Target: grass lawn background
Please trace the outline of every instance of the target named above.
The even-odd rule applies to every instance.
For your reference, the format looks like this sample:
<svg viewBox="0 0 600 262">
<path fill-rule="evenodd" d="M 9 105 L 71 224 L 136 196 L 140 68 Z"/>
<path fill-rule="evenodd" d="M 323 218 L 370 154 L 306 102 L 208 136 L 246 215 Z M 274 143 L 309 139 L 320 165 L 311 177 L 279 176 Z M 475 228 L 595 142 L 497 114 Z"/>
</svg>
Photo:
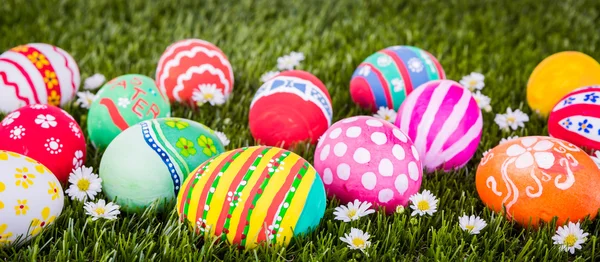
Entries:
<svg viewBox="0 0 600 262">
<path fill-rule="evenodd" d="M 4 0 L 0 6 L 0 49 L 5 50 L 23 43 L 43 42 L 59 46 L 71 54 L 79 64 L 83 79 L 95 73 L 103 73 L 108 80 L 129 73 L 139 73 L 153 78 L 159 57 L 170 43 L 186 38 L 199 38 L 215 43 L 227 54 L 234 69 L 235 85 L 231 99 L 221 107 L 205 106 L 195 111 L 173 104 L 174 116 L 192 119 L 226 133 L 232 142 L 227 148 L 231 149 L 254 144 L 247 123 L 249 105 L 254 93 L 261 85 L 259 78 L 264 72 L 275 69 L 277 58 L 292 51 L 302 51 L 307 57 L 300 68 L 316 75 L 326 84 L 333 100 L 334 121 L 353 115 L 370 114 L 354 105 L 349 94 L 349 79 L 360 61 L 376 51 L 392 45 L 412 45 L 425 49 L 438 58 L 450 79 L 457 80 L 474 70 L 486 76 L 483 93 L 491 97 L 493 113 L 484 113 L 483 136 L 476 156 L 466 167 L 451 173 L 435 172 L 424 178 L 422 189 L 430 189 L 440 200 L 436 214 L 411 221 L 410 212 L 399 215 L 387 216 L 382 212 L 348 223 L 333 220 L 332 209 L 339 204 L 331 201 L 319 228 L 309 235 L 295 239 L 287 248 L 260 248 L 248 251 L 240 251 L 225 244 L 205 243 L 185 226 L 178 225 L 175 213 L 157 214 L 151 210 L 143 214 L 123 215 L 111 222 L 87 220 L 81 203 L 68 200 L 61 215 L 51 228 L 23 247 L 0 250 L 0 260 L 11 261 L 244 261 L 249 260 L 272 261 L 322 261 L 375 260 L 441 261 L 564 260 L 600 261 L 599 220 L 585 221 L 582 226 L 590 235 L 582 250 L 571 256 L 561 252 L 551 242 L 556 229 L 550 224 L 538 230 L 524 229 L 485 209 L 476 192 L 474 176 L 482 152 L 496 145 L 501 138 L 511 135 L 547 135 L 546 120 L 532 115 L 525 128 L 511 133 L 501 131 L 493 121 L 495 113 L 504 113 L 506 107 L 519 108 L 530 115 L 532 111 L 525 102 L 527 80 L 534 67 L 544 58 L 559 51 L 578 50 L 600 60 L 600 1 L 593 0 L 449 1 L 409 1 L 393 0 L 371 1 L 276 1 L 272 0 L 208 1 L 147 1 L 143 0 L 45 1 Z M 358 251 L 350 251 L 339 238 L 352 227 L 357 227 L 372 234 L 368 259 Z M 490 224 L 478 235 L 472 237 L 458 228 L 458 215 L 478 214 Z M 85 132 L 86 111 L 72 105 L 65 107 L 80 123 Z M 102 154 L 89 146 L 87 165 L 97 168 Z M 314 146 L 307 146 L 295 151 L 312 162 Z M 231 125 L 223 124 L 226 118 L 231 118 Z"/>
</svg>

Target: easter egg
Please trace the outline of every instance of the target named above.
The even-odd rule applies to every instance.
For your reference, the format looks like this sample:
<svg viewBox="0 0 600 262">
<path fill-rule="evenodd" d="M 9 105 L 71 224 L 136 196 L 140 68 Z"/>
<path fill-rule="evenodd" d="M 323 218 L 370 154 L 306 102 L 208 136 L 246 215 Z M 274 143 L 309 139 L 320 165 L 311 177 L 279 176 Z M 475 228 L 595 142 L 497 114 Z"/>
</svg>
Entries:
<svg viewBox="0 0 600 262">
<path fill-rule="evenodd" d="M 30 158 L 13 152 L 0 150 L 0 246 L 12 244 L 22 244 L 31 239 L 50 226 L 61 213 L 63 208 L 64 198 L 63 190 L 59 181 L 45 166 Z"/>
<path fill-rule="evenodd" d="M 194 91 L 199 90 L 204 87 L 213 87 L 218 90 L 227 98 L 232 91 L 234 83 L 233 69 L 226 55 L 215 45 L 206 41 L 198 39 L 186 39 L 174 43 L 166 49 L 159 60 L 156 72 L 156 84 L 163 93 L 167 94 L 171 101 L 193 104 L 192 98 Z"/>
<path fill-rule="evenodd" d="M 327 90 L 322 82 L 315 76 L 307 72 L 298 70 L 292 70 L 283 72 L 272 78 L 259 88 L 251 103 L 249 115 L 249 124 L 251 133 L 256 140 L 265 145 L 272 146 L 288 147 L 306 141 L 315 144 L 320 136 L 324 133 L 331 124 L 333 115 L 331 99 Z"/>
<path fill-rule="evenodd" d="M 570 93 L 559 101 L 554 107 L 550 113 L 548 121 L 548 131 L 550 136 L 570 142 L 580 147 L 591 150 L 600 150 L 600 86 L 590 86 L 577 89 Z"/>
<path fill-rule="evenodd" d="M 75 96 L 80 84 L 80 75 L 78 66 L 74 59 L 66 52 L 60 48 L 52 45 L 40 43 L 33 43 L 15 47 L 5 52 L 0 55 L 0 113 L 8 113 L 26 105 L 37 104 L 47 104 L 55 106 L 65 105 L 72 100 Z"/>
<path fill-rule="evenodd" d="M 429 172 L 437 169 L 450 170 L 464 166 L 475 154 L 481 138 L 483 122 L 481 111 L 471 92 L 454 81 L 448 80 L 430 81 L 416 89 L 408 96 L 398 112 L 395 124 L 406 134 L 410 137 L 418 151 L 423 165 Z"/>
<path fill-rule="evenodd" d="M 383 207 L 389 213 L 394 212 L 397 206 L 407 206 L 410 196 L 418 192 L 422 181 L 422 168 L 418 153 L 411 140 L 398 128 L 389 122 L 368 116 L 358 116 L 341 120 L 332 125 L 320 139 L 315 152 L 314 159 L 315 168 L 322 178 L 328 195 L 337 197 L 342 203 L 351 202 L 356 199 L 369 202 L 376 206 Z"/>
<path fill-rule="evenodd" d="M 81 167 L 84 163 L 86 158 L 86 142 L 79 125 L 70 114 L 56 106 L 37 104 L 25 106 L 7 115 L 0 124 L 0 150 L 5 150 L 15 152 L 32 158 L 38 161 L 51 170 L 61 183 L 66 184 L 71 171 L 75 168 Z"/>
<path fill-rule="evenodd" d="M 255 146 L 229 151 L 213 158 L 200 166 L 186 179 L 178 196 L 176 209 L 181 219 L 190 223 L 194 230 L 206 236 L 220 236 L 229 243 L 249 249 L 261 245 L 286 246 L 294 236 L 306 233 L 318 226 L 326 207 L 326 196 L 322 181 L 310 163 L 294 153 L 276 147 Z"/>
<path fill-rule="evenodd" d="M 162 118 L 142 122 L 129 128 L 116 137 L 106 150 L 100 163 L 99 176 L 102 180 L 103 191 L 107 197 L 121 206 L 126 211 L 137 212 L 157 202 L 160 211 L 171 201 L 175 199 L 183 181 L 198 166 L 210 158 L 225 151 L 220 140 L 210 128 L 191 120 L 176 118 Z"/>
<path fill-rule="evenodd" d="M 128 74 L 113 79 L 104 85 L 98 93 L 97 97 L 91 105 L 88 113 L 87 124 L 88 136 L 93 144 L 96 148 L 105 149 L 117 135 L 131 126 L 146 120 L 166 117 L 170 116 L 171 111 L 169 102 L 165 95 L 160 92 L 151 78 L 142 75 L 134 74 Z"/>
<path fill-rule="evenodd" d="M 533 71 L 527 83 L 527 101 L 530 107 L 538 112 L 541 116 L 547 116 L 558 101 L 570 92 L 579 87 L 600 84 L 600 64 L 591 57 L 581 52 L 569 51 L 555 53 L 543 60 Z"/>
<path fill-rule="evenodd" d="M 594 162 L 583 150 L 568 142 L 550 137 L 531 136 L 515 139 L 501 144 L 490 150 L 483 158 L 478 167 L 476 175 L 476 185 L 479 196 L 485 205 L 496 212 L 501 213 L 505 207 L 507 217 L 523 225 L 530 225 L 537 226 L 540 221 L 549 222 L 556 216 L 558 225 L 564 224 L 567 220 L 575 222 L 589 215 L 592 220 L 600 207 L 600 171 Z"/>
<path fill-rule="evenodd" d="M 357 68 L 352 76 L 350 83 L 350 93 L 352 98 L 355 103 L 362 107 L 373 111 L 377 111 L 379 107 L 386 107 L 392 109 L 397 110 L 406 98 L 414 89 L 427 82 L 432 80 L 445 79 L 445 74 L 442 67 L 435 57 L 426 51 L 416 47 L 410 46 L 393 46 L 381 50 L 366 58 Z"/>
</svg>

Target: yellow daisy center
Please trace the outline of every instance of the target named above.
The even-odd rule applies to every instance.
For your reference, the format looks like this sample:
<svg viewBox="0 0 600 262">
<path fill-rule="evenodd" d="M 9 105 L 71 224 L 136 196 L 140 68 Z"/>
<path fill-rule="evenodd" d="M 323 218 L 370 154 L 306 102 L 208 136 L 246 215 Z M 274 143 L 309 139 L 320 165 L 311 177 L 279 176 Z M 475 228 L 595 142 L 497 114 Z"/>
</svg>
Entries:
<svg viewBox="0 0 600 262">
<path fill-rule="evenodd" d="M 81 179 L 77 182 L 77 186 L 79 190 L 83 191 L 87 191 L 89 188 L 90 184 L 89 180 L 85 179 Z"/>
<path fill-rule="evenodd" d="M 509 116 L 508 118 L 507 116 L 507 122 L 510 123 L 514 123 L 516 120 L 517 119 L 513 116 Z"/>
<path fill-rule="evenodd" d="M 355 216 L 357 214 L 357 210 L 351 209 L 353 210 L 349 210 L 347 214 L 348 217 L 351 218 Z"/>
<path fill-rule="evenodd" d="M 465 227 L 468 231 L 472 231 L 474 229 L 474 225 L 466 225 Z"/>
<path fill-rule="evenodd" d="M 357 247 L 362 248 L 365 246 L 365 242 L 362 238 L 356 237 L 352 239 L 352 244 Z"/>
<path fill-rule="evenodd" d="M 205 93 L 204 96 L 205 99 L 208 100 L 215 98 L 213 97 L 215 96 L 211 93 Z"/>
<path fill-rule="evenodd" d="M 564 240 L 564 244 L 568 247 L 570 247 L 574 246 L 577 240 L 577 237 L 573 234 L 569 234 Z"/>
<path fill-rule="evenodd" d="M 384 118 L 384 119 L 388 121 L 392 118 L 388 115 L 385 115 Z"/>
<path fill-rule="evenodd" d="M 422 211 L 427 210 L 431 209 L 430 208 L 429 202 L 425 200 L 422 200 L 417 203 L 417 205 L 418 209 Z"/>
<path fill-rule="evenodd" d="M 477 83 L 477 81 L 475 80 L 471 80 L 469 83 L 470 86 L 475 86 Z"/>
<path fill-rule="evenodd" d="M 105 208 L 101 207 L 99 207 L 95 209 L 95 212 L 99 215 L 104 215 L 105 213 Z"/>
</svg>

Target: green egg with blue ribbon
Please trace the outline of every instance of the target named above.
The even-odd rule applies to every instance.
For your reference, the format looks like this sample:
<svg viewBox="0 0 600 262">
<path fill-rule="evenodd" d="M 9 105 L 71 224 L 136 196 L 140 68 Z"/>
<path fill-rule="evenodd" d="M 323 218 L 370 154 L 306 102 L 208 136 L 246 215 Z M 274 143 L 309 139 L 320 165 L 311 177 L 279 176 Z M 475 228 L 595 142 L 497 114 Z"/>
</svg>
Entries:
<svg viewBox="0 0 600 262">
<path fill-rule="evenodd" d="M 202 124 L 190 120 L 178 118 L 162 118 L 142 122 L 129 128 L 117 136 L 106 149 L 100 164 L 99 175 L 102 180 L 103 191 L 108 198 L 120 205 L 122 210 L 133 212 L 142 211 L 154 203 L 158 205 L 159 210 L 164 209 L 166 205 L 175 199 L 183 182 L 190 173 L 205 161 L 224 152 L 224 146 L 213 130 Z"/>
</svg>

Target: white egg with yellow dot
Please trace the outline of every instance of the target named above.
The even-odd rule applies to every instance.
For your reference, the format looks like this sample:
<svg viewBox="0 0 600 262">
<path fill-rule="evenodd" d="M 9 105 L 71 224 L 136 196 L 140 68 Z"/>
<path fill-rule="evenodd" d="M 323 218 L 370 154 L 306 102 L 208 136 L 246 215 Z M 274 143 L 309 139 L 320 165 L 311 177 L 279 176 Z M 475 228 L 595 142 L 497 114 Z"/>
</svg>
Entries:
<svg viewBox="0 0 600 262">
<path fill-rule="evenodd" d="M 33 238 L 55 221 L 62 211 L 64 203 L 64 194 L 60 183 L 47 167 L 30 158 L 13 152 L 0 150 L 0 247 L 12 243 L 21 244 Z"/>
</svg>

